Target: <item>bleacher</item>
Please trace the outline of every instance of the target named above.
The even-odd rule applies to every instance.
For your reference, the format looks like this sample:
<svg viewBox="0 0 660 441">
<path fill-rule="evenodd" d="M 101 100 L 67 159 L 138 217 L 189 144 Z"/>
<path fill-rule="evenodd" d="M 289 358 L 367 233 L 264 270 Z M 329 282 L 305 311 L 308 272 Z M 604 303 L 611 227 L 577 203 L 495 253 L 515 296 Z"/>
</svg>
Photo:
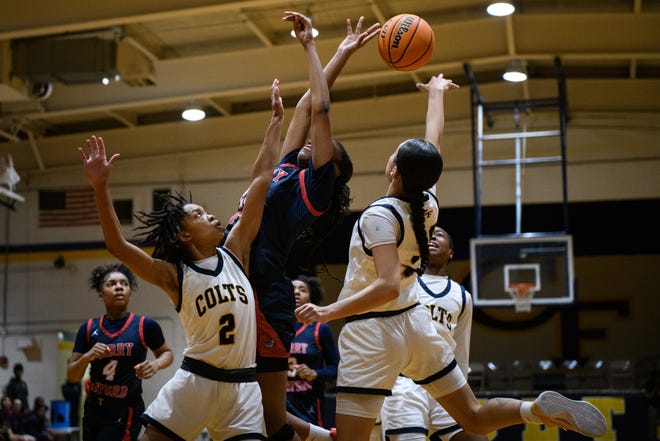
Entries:
<svg viewBox="0 0 660 441">
<path fill-rule="evenodd" d="M 528 360 L 517 359 L 508 361 L 495 360 L 470 362 L 468 380 L 476 395 L 482 393 L 490 395 L 495 392 L 536 392 L 546 390 L 558 390 L 578 392 L 609 390 L 641 390 L 654 366 L 656 370 L 660 369 L 660 361 L 651 362 L 647 361 L 637 362 L 624 359 L 606 360 L 602 359 L 584 360 L 569 359 L 565 360 Z"/>
</svg>

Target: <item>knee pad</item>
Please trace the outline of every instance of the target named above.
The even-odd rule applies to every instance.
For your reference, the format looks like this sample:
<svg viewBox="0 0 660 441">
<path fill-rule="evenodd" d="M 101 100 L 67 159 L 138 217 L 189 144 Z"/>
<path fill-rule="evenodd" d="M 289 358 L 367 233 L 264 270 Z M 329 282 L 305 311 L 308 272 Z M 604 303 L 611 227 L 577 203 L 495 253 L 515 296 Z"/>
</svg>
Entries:
<svg viewBox="0 0 660 441">
<path fill-rule="evenodd" d="M 295 435 L 295 433 L 293 428 L 290 424 L 286 424 L 281 427 L 278 431 L 271 436 L 268 437 L 268 441 L 288 441 L 292 440 Z"/>
</svg>

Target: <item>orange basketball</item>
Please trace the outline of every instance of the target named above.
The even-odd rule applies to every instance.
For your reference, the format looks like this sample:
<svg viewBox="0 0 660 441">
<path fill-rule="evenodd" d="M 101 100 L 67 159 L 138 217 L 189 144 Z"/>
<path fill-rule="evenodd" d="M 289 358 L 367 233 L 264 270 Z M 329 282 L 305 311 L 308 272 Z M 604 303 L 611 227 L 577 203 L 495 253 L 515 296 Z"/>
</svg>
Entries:
<svg viewBox="0 0 660 441">
<path fill-rule="evenodd" d="M 415 14 L 400 14 L 389 19 L 382 27 L 378 37 L 378 46 L 379 52 L 386 64 L 397 70 L 406 71 L 414 71 L 425 65 L 432 55 L 435 45 L 435 38 L 433 30 L 425 20 Z"/>
</svg>

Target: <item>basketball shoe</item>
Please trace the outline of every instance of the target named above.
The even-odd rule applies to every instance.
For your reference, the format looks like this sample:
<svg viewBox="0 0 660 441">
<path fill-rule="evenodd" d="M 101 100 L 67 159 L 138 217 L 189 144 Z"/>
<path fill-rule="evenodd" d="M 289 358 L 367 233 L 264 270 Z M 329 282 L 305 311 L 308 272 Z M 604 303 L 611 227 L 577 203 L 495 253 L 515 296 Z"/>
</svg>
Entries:
<svg viewBox="0 0 660 441">
<path fill-rule="evenodd" d="M 607 427 L 605 418 L 601 412 L 593 405 L 585 401 L 572 400 L 554 391 L 547 391 L 540 394 L 532 404 L 532 412 L 545 424 L 549 426 L 557 426 L 565 430 L 570 430 L 586 436 L 595 438 L 601 437 L 606 433 Z"/>
</svg>

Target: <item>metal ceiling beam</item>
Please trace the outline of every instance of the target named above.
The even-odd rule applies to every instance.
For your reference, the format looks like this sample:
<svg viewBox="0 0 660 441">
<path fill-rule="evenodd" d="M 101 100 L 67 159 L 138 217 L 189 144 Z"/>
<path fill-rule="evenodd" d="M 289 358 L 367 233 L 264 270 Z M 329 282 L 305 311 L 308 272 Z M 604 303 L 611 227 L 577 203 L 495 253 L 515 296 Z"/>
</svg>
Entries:
<svg viewBox="0 0 660 441">
<path fill-rule="evenodd" d="M 266 47 L 273 47 L 274 43 L 270 39 L 254 22 L 245 12 L 241 12 L 240 15 L 243 22 L 258 38 Z"/>
<path fill-rule="evenodd" d="M 133 121 L 121 115 L 115 111 L 108 109 L 105 113 L 114 119 L 120 122 L 126 126 L 127 127 L 134 127 L 137 125 L 137 121 Z"/>
<path fill-rule="evenodd" d="M 3 10 L 3 18 L 0 24 L 0 40 L 34 37 L 89 30 L 126 24 L 179 18 L 188 16 L 203 15 L 227 11 L 236 12 L 246 9 L 257 8 L 265 8 L 290 5 L 290 1 L 282 0 L 257 0 L 235 1 L 218 3 L 217 0 L 188 0 L 184 3 L 189 6 L 181 8 L 181 0 L 132 0 L 128 2 L 112 2 L 95 8 L 91 11 L 87 8 L 81 8 L 79 0 L 59 0 L 57 7 L 50 10 L 48 14 L 37 14 L 30 2 L 19 2 Z"/>
<path fill-rule="evenodd" d="M 517 58 L 517 49 L 515 43 L 515 32 L 514 27 L 513 20 L 511 15 L 505 17 L 505 22 L 507 50 L 509 54 L 512 58 Z M 525 100 L 530 100 L 529 82 L 525 81 L 522 85 L 523 92 L 523 96 Z"/>
<path fill-rule="evenodd" d="M 372 12 L 373 12 L 377 19 L 380 24 L 383 25 L 387 20 L 388 19 L 382 11 L 377 3 L 373 0 L 368 0 L 368 4 Z"/>
<path fill-rule="evenodd" d="M 4 130 L 0 130 L 0 136 L 10 141 L 17 143 L 17 142 L 21 142 L 21 139 L 19 137 Z"/>
<path fill-rule="evenodd" d="M 175 95 L 160 98 L 144 99 L 114 104 L 103 104 L 77 107 L 70 109 L 28 113 L 24 116 L 31 120 L 64 117 L 113 112 L 134 108 L 163 105 L 192 100 L 209 100 L 221 98 L 247 96 L 261 93 L 269 88 L 266 84 L 262 86 L 241 87 L 222 91 L 210 91 L 206 93 Z M 609 60 L 607 61 L 636 59 L 649 60 L 660 60 L 660 53 L 651 54 L 645 53 L 615 53 L 605 54 L 583 53 L 581 54 L 562 54 L 561 57 L 564 63 L 574 60 Z M 396 78 L 401 73 L 393 70 L 380 70 L 372 72 L 363 72 L 351 74 L 344 74 L 338 79 L 337 84 L 347 84 Z M 418 74 L 424 72 L 434 74 L 441 71 L 447 75 L 453 73 L 462 72 L 463 64 L 458 61 L 453 62 L 428 64 L 415 73 Z M 512 58 L 507 54 L 470 60 L 470 65 L 474 68 L 488 68 L 494 66 L 503 66 Z M 557 54 L 519 54 L 518 57 L 530 61 L 552 61 Z M 303 90 L 307 88 L 308 80 L 289 81 L 286 85 L 287 90 Z M 228 113 L 226 109 L 216 109 L 223 114 Z"/>
<path fill-rule="evenodd" d="M 40 150 L 36 142 L 34 135 L 31 130 L 26 130 L 30 146 L 39 170 L 43 171 L 45 168 L 44 162 L 41 155 Z"/>
</svg>

